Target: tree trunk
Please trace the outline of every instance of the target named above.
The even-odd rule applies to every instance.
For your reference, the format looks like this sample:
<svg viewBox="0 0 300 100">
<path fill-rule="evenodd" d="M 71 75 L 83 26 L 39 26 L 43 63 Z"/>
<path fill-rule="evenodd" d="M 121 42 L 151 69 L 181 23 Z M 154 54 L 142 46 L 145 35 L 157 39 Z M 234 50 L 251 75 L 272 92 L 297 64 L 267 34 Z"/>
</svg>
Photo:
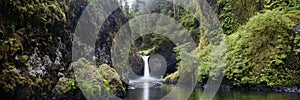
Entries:
<svg viewBox="0 0 300 100">
<path fill-rule="evenodd" d="M 173 8 L 174 18 L 176 18 L 176 0 L 173 0 Z"/>
</svg>

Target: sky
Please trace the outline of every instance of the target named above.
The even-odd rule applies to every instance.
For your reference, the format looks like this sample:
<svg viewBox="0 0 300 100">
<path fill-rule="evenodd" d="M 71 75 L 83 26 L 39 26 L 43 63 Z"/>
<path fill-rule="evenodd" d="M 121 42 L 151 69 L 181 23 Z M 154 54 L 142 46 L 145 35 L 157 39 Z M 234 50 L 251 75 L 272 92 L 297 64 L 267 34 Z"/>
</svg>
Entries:
<svg viewBox="0 0 300 100">
<path fill-rule="evenodd" d="M 127 0 L 129 3 L 134 2 L 134 0 Z"/>
<path fill-rule="evenodd" d="M 130 8 L 132 4 L 135 0 L 127 0 L 129 4 Z M 122 6 L 123 5 L 125 4 L 125 0 L 121 0 L 123 1 L 122 4 L 123 2 Z"/>
<path fill-rule="evenodd" d="M 121 0 L 122 1 L 122 5 L 124 6 L 125 5 L 125 1 L 128 1 L 129 8 L 131 8 L 132 3 L 136 0 Z M 119 0 L 117 0 L 119 1 L 121 1 Z"/>
</svg>

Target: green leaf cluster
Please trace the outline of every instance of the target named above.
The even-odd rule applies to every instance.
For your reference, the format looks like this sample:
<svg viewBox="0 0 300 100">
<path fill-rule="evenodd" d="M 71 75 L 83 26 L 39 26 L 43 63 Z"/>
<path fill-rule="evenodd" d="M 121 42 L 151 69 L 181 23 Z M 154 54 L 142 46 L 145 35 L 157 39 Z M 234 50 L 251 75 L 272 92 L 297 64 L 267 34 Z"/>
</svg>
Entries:
<svg viewBox="0 0 300 100">
<path fill-rule="evenodd" d="M 295 11 L 299 13 L 300 6 L 299 3 L 300 5 L 300 0 L 265 0 L 266 3 L 265 8 L 266 9 L 270 9 L 268 10 L 274 9 L 286 12 L 295 12 Z"/>
<path fill-rule="evenodd" d="M 300 85 L 299 75 L 299 71 L 297 71 L 300 65 L 296 62 L 299 58 L 294 51 L 296 47 L 290 43 L 294 42 L 293 38 L 298 37 L 291 33 L 292 28 L 293 25 L 291 21 L 283 12 L 275 10 L 271 11 L 267 11 L 264 13 L 259 14 L 253 17 L 244 25 L 240 27 L 238 31 L 231 35 L 227 37 L 228 52 L 227 53 L 227 67 L 225 73 L 226 77 L 235 85 L 244 86 L 242 85 L 251 86 L 265 86 L 274 87 Z"/>
</svg>

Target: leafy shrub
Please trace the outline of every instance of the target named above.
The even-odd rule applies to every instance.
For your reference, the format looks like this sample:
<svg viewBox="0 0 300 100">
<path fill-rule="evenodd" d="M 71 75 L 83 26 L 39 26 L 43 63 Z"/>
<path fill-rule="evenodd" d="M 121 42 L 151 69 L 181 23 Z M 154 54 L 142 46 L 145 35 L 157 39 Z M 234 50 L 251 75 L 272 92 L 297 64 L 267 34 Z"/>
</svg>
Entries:
<svg viewBox="0 0 300 100">
<path fill-rule="evenodd" d="M 296 61 L 299 60 L 299 56 L 296 56 L 295 52 L 294 52 L 297 48 L 291 43 L 297 41 L 292 38 L 299 38 L 299 36 L 296 36 L 291 33 L 292 28 L 292 24 L 291 20 L 287 17 L 283 13 L 279 11 L 274 10 L 272 11 L 266 11 L 265 13 L 259 14 L 251 18 L 244 26 L 240 27 L 237 32 L 227 37 L 228 54 L 227 55 L 227 67 L 225 73 L 228 79 L 232 81 L 234 85 L 243 86 L 249 86 L 253 85 L 274 87 L 291 86 L 300 86 L 299 73 L 299 68 L 300 64 Z"/>
<path fill-rule="evenodd" d="M 300 7 L 299 3 L 300 5 L 300 0 L 265 0 L 266 3 L 265 8 L 268 9 L 275 9 L 287 12 L 292 12 L 297 11 L 299 12 Z"/>
</svg>

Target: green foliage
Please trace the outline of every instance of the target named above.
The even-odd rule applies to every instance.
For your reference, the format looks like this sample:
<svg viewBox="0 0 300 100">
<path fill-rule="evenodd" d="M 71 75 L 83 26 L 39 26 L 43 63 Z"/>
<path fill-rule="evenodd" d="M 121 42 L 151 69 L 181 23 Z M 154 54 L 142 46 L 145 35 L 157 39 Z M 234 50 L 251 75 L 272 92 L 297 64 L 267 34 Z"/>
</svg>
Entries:
<svg viewBox="0 0 300 100">
<path fill-rule="evenodd" d="M 84 0 L 88 3 L 92 2 L 92 0 Z"/>
<path fill-rule="evenodd" d="M 194 15 L 189 13 L 185 11 L 182 11 L 181 13 L 182 15 L 180 17 L 180 24 L 185 28 L 186 28 L 196 43 L 199 43 L 200 33 L 200 24 L 198 20 L 196 19 Z M 183 33 L 176 33 L 179 34 L 185 34 Z"/>
<path fill-rule="evenodd" d="M 127 15 L 128 13 L 129 15 L 129 7 L 130 9 L 128 2 L 129 1 L 125 1 L 124 9 Z"/>
<path fill-rule="evenodd" d="M 236 21 L 235 16 L 233 10 L 233 6 L 231 2 L 230 1 L 232 0 L 219 0 L 218 3 L 219 6 L 223 6 L 223 10 L 221 14 L 220 13 L 219 18 L 222 22 L 221 25 L 222 23 L 222 27 L 224 31 L 224 33 L 228 35 L 234 33 L 238 26 L 237 19 Z"/>
<path fill-rule="evenodd" d="M 177 63 L 177 71 L 174 73 L 166 77 L 166 78 L 162 81 L 167 82 L 165 81 L 174 83 L 176 81 L 181 77 L 191 77 L 192 81 L 196 82 L 197 80 L 197 71 L 199 64 L 199 60 L 198 53 L 196 48 L 194 48 L 196 45 L 192 43 L 186 43 L 181 45 L 180 45 L 174 48 L 174 51 L 177 55 L 176 59 L 180 62 Z"/>
<path fill-rule="evenodd" d="M 265 8 L 270 10 L 273 9 L 274 9 L 286 12 L 295 12 L 295 11 L 299 13 L 300 5 L 300 0 L 265 0 L 266 3 Z"/>
<path fill-rule="evenodd" d="M 235 33 L 227 37 L 228 52 L 227 57 L 227 67 L 225 73 L 228 79 L 232 81 L 234 85 L 239 85 L 268 86 L 272 87 L 277 86 L 287 86 L 300 85 L 299 75 L 298 77 L 299 71 L 293 70 L 299 66 L 299 63 L 290 63 L 291 61 L 299 59 L 299 57 L 295 56 L 292 49 L 293 45 L 290 45 L 290 42 L 295 42 L 291 39 L 295 36 L 289 32 L 292 28 L 292 21 L 281 12 L 274 10 L 272 11 L 266 11 L 265 13 L 259 14 L 253 17 L 243 26 Z"/>
<path fill-rule="evenodd" d="M 142 9 L 143 6 L 145 6 L 145 1 L 143 0 L 135 0 L 135 2 L 130 6 L 132 6 L 131 11 L 132 12 L 136 13 L 137 12 Z"/>
<path fill-rule="evenodd" d="M 82 87 L 85 87 L 80 91 L 83 91 L 85 93 L 85 97 L 88 99 L 91 99 L 95 93 L 95 87 L 87 82 L 83 81 L 85 82 L 82 82 Z"/>
<path fill-rule="evenodd" d="M 215 10 L 217 14 L 218 13 L 221 24 L 225 34 L 229 35 L 233 33 L 237 30 L 239 26 L 245 24 L 248 20 L 249 18 L 253 16 L 258 12 L 262 10 L 263 10 L 264 0 L 217 0 L 217 4 L 212 6 Z"/>
<path fill-rule="evenodd" d="M 76 78 L 73 78 L 69 80 L 69 84 L 72 90 L 77 90 L 75 89 L 79 88 L 78 84 L 76 80 Z"/>
<path fill-rule="evenodd" d="M 179 71 L 177 71 L 167 76 L 163 79 L 162 78 L 162 82 L 176 83 L 178 81 L 179 77 Z"/>
<path fill-rule="evenodd" d="M 211 67 L 212 63 L 211 62 L 212 58 L 210 54 L 211 52 L 211 50 L 212 48 L 210 44 L 209 46 L 207 46 L 203 49 L 201 51 L 199 55 L 200 60 L 200 64 L 198 72 L 198 81 L 200 82 L 204 82 L 204 80 L 206 80 L 209 76 L 209 72 L 211 71 Z"/>
<path fill-rule="evenodd" d="M 142 54 L 148 55 L 151 54 L 156 48 L 157 50 L 157 46 L 156 46 L 152 48 L 147 50 L 140 51 L 137 53 Z"/>
<path fill-rule="evenodd" d="M 50 4 L 48 7 L 50 8 L 48 9 L 55 10 L 57 9 L 57 6 L 53 4 Z"/>
<path fill-rule="evenodd" d="M 106 90 L 108 91 L 112 91 L 110 89 L 110 86 L 108 80 L 104 79 L 102 79 L 102 81 Z"/>
<path fill-rule="evenodd" d="M 102 65 L 98 67 L 100 68 L 97 69 L 99 73 L 100 76 L 101 74 L 101 80 L 105 89 L 110 92 L 115 93 L 122 91 L 123 92 L 125 91 L 123 86 L 124 83 L 122 83 L 121 79 L 117 72 L 116 71 L 116 70 L 105 64 Z"/>
<path fill-rule="evenodd" d="M 1 52 L 0 61 L 0 66 L 1 70 L 0 79 L 0 97 L 5 97 L 8 99 L 39 99 L 52 93 L 53 87 L 55 84 L 56 86 L 58 69 L 68 69 L 71 59 L 69 53 L 71 49 L 72 42 L 71 41 L 71 35 L 75 28 L 78 19 L 79 19 L 83 9 L 86 5 L 85 1 L 88 3 L 92 0 L 26 0 L 5 0 L 0 2 L 0 54 Z M 28 75 L 28 55 L 32 54 L 34 48 L 38 48 L 37 53 L 38 56 L 42 55 L 46 55 L 53 61 L 53 65 L 47 60 L 46 73 L 45 77 L 36 77 Z M 60 48 L 59 47 L 61 53 L 63 54 L 61 59 L 60 64 L 54 64 L 56 50 L 58 50 L 58 44 L 61 45 L 70 45 Z M 73 89 L 77 89 L 77 84 L 74 78 L 69 81 L 66 81 L 64 85 L 69 86 Z M 59 71 L 65 75 L 70 75 L 70 70 Z M 97 90 L 97 86 L 92 86 L 89 91 Z M 45 63 L 47 58 L 41 57 L 42 61 Z"/>
<path fill-rule="evenodd" d="M 196 68 L 191 67 L 194 66 L 199 66 L 197 65 L 193 65 L 191 64 L 196 64 L 200 63 L 198 61 L 197 52 L 196 48 L 194 48 L 195 45 L 191 43 L 186 43 L 181 45 L 180 45 L 174 48 L 174 51 L 177 55 L 176 59 L 178 60 L 176 61 L 180 61 L 180 62 L 176 64 L 180 67 L 178 68 L 182 67 L 186 67 L 185 68 L 181 68 L 183 71 L 183 69 L 188 72 L 191 72 L 195 70 Z"/>
<path fill-rule="evenodd" d="M 199 59 L 199 65 L 200 63 L 198 70 L 198 82 L 204 83 L 208 78 L 211 78 L 212 80 L 216 80 L 221 74 L 226 65 L 225 59 L 226 57 L 225 53 L 226 51 L 226 44 L 225 46 L 224 42 L 218 41 L 218 43 L 209 43 L 213 41 L 210 40 L 209 42 L 207 35 L 202 33 L 199 45 L 197 51 L 198 49 L 199 55 L 198 53 Z M 221 36 L 224 34 L 217 34 Z M 212 32 L 216 32 L 218 30 L 216 30 Z M 222 39 L 221 37 L 220 39 Z M 215 42 L 217 42 L 216 40 Z"/>
</svg>

